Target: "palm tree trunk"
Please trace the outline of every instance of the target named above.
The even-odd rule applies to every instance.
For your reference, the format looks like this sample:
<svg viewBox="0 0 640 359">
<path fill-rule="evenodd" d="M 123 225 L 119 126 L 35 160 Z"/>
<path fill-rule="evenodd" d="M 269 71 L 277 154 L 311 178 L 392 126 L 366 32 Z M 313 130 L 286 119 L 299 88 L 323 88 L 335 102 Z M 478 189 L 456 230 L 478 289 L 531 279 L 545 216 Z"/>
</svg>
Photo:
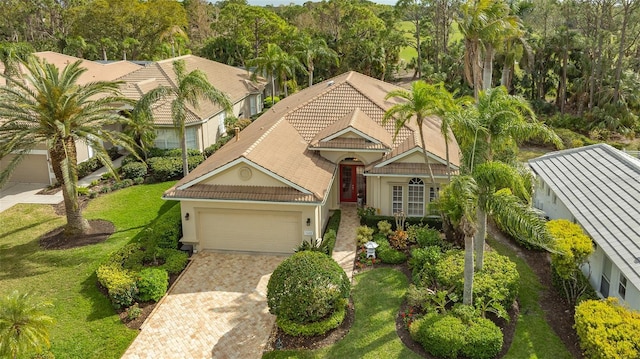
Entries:
<svg viewBox="0 0 640 359">
<path fill-rule="evenodd" d="M 476 257 L 475 258 L 476 263 L 475 266 L 476 271 L 481 271 L 483 267 L 484 255 L 484 247 L 486 235 L 487 219 L 487 215 L 486 211 L 480 205 L 477 210 L 477 223 L 478 229 L 475 235 L 474 241 L 475 253 Z"/>
<path fill-rule="evenodd" d="M 492 80 L 493 64 L 494 54 L 494 50 L 491 44 L 487 44 L 485 50 L 484 62 L 482 72 L 483 79 L 482 80 L 482 90 L 486 90 L 491 88 Z"/>
<path fill-rule="evenodd" d="M 422 119 L 418 120 L 420 121 L 416 121 L 418 125 L 421 141 L 423 152 L 422 150 L 425 161 L 426 166 L 427 164 L 432 185 L 435 189 L 436 185 L 435 178 L 432 169 L 429 158 L 427 153 L 422 126 Z"/>
<path fill-rule="evenodd" d="M 473 305 L 473 293 L 474 265 L 473 261 L 474 243 L 474 236 L 472 235 L 465 234 L 465 244 L 464 267 L 464 275 L 463 298 L 463 305 Z"/>
<path fill-rule="evenodd" d="M 181 146 L 182 152 L 183 172 L 183 176 L 185 176 L 189 173 L 188 162 L 188 153 L 186 141 L 186 131 L 184 125 L 185 124 L 182 124 L 181 133 Z"/>
<path fill-rule="evenodd" d="M 313 75 L 314 67 L 311 61 L 312 60 L 308 60 L 309 65 L 308 68 L 308 80 L 309 86 L 310 88 L 313 84 Z"/>
<path fill-rule="evenodd" d="M 61 186 L 65 208 L 65 212 L 67 223 L 64 230 L 65 236 L 72 236 L 88 232 L 90 227 L 88 221 L 82 216 L 82 212 L 78 202 L 77 189 L 76 189 L 78 181 L 77 174 L 77 157 L 75 143 L 73 137 L 69 137 L 53 145 L 50 150 L 50 154 L 52 162 L 52 166 L 56 179 Z"/>
</svg>

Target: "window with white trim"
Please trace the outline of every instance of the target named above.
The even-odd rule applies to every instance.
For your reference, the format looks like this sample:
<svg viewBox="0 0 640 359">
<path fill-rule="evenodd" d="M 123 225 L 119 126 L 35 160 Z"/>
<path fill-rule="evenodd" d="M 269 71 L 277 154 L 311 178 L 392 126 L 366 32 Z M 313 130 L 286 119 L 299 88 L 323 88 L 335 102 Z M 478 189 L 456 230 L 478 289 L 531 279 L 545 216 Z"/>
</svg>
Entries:
<svg viewBox="0 0 640 359">
<path fill-rule="evenodd" d="M 625 276 L 622 274 L 620 274 L 618 290 L 618 293 L 623 300 L 625 299 L 626 293 L 627 280 Z"/>
<path fill-rule="evenodd" d="M 392 214 L 394 214 L 403 211 L 403 186 L 395 185 L 392 188 Z"/>
<path fill-rule="evenodd" d="M 162 128 L 160 129 L 156 129 L 156 138 L 154 142 L 155 147 L 162 149 L 171 149 L 180 148 L 180 141 L 178 131 L 177 129 L 169 128 Z M 192 149 L 198 149 L 197 135 L 197 131 L 195 127 L 188 127 L 185 129 L 186 133 L 186 140 L 187 148 Z"/>
<path fill-rule="evenodd" d="M 227 115 L 225 111 L 224 111 L 220 113 L 218 117 L 218 133 L 221 137 L 222 136 L 226 135 L 226 126 L 225 122 Z"/>
<path fill-rule="evenodd" d="M 410 216 L 424 216 L 424 210 L 425 206 L 424 199 L 424 183 L 422 179 L 418 178 L 413 178 L 409 181 L 408 188 L 407 215 Z"/>
<path fill-rule="evenodd" d="M 429 202 L 432 202 L 438 199 L 439 195 L 440 188 L 438 187 L 430 187 Z"/>
<path fill-rule="evenodd" d="M 604 256 L 603 261 L 603 267 L 602 271 L 600 288 L 600 292 L 604 298 L 609 296 L 610 283 L 612 268 L 612 263 L 608 257 Z"/>
</svg>

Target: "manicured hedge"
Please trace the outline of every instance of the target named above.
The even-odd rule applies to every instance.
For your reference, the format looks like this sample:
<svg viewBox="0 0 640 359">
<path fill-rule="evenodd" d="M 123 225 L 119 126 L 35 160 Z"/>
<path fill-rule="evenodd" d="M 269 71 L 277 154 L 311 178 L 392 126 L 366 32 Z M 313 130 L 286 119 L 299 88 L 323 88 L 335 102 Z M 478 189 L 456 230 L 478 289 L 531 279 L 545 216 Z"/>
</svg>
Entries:
<svg viewBox="0 0 640 359">
<path fill-rule="evenodd" d="M 440 261 L 443 256 L 440 246 L 431 246 L 424 248 L 416 248 L 411 251 L 411 257 L 409 261 L 409 267 L 412 271 L 412 282 L 419 286 L 430 286 L 435 283 L 437 276 L 436 264 Z"/>
<path fill-rule="evenodd" d="M 350 283 L 343 269 L 330 257 L 320 252 L 312 251 L 302 251 L 294 254 L 282 262 L 273 272 L 267 286 L 267 300 L 270 312 L 279 318 L 284 319 L 300 324 L 306 324 L 320 321 L 334 313 L 343 302 L 342 300 L 349 298 L 350 288 Z"/>
<path fill-rule="evenodd" d="M 609 298 L 605 300 L 585 300 L 576 307 L 575 316 L 575 327 L 580 340 L 580 346 L 588 358 L 595 359 L 640 358 L 640 312 L 634 311 L 619 305 L 617 298 Z"/>
<path fill-rule="evenodd" d="M 183 176 L 182 157 L 154 157 L 147 160 L 151 173 L 152 179 L 158 182 L 162 182 L 181 178 Z M 196 168 L 201 163 L 204 161 L 204 156 L 200 154 L 196 155 L 190 155 L 188 158 L 188 166 L 190 171 Z"/>
<path fill-rule="evenodd" d="M 502 348 L 503 342 L 503 335 L 499 327 L 489 320 L 484 318 L 473 318 L 466 322 L 452 314 L 443 315 L 435 313 L 429 313 L 422 318 L 418 319 L 411 324 L 409 330 L 412 338 L 423 346 L 426 351 L 439 358 L 456 358 L 460 356 L 471 359 L 486 359 L 495 358 Z"/>
<path fill-rule="evenodd" d="M 157 268 L 146 268 L 141 271 L 138 276 L 137 283 L 138 293 L 137 298 L 141 301 L 152 301 L 156 302 L 162 298 L 166 292 L 168 287 L 168 275 L 166 270 Z"/>
<path fill-rule="evenodd" d="M 499 254 L 493 251 L 487 251 L 485 254 L 483 270 L 474 274 L 473 298 L 477 301 L 482 299 L 486 304 L 492 299 L 496 300 L 505 308 L 509 308 L 517 296 L 519 287 L 519 274 L 514 263 L 507 257 Z M 440 286 L 444 288 L 454 287 L 457 294 L 462 298 L 463 284 L 464 256 L 464 251 L 457 250 L 448 252 L 436 265 L 437 281 Z"/>
<path fill-rule="evenodd" d="M 424 226 L 427 225 L 431 228 L 438 230 L 442 230 L 442 222 L 440 217 L 407 217 L 405 222 L 405 226 L 414 225 Z M 387 221 L 392 224 L 392 230 L 396 230 L 395 218 L 392 216 L 364 215 L 360 217 L 360 224 L 368 226 L 373 228 L 377 228 L 377 223 L 381 221 Z"/>
<path fill-rule="evenodd" d="M 134 179 L 140 177 L 145 177 L 147 174 L 147 165 L 143 163 L 139 162 L 131 162 L 122 166 L 121 169 L 122 177 L 126 179 Z"/>
<path fill-rule="evenodd" d="M 391 264 L 397 264 L 404 263 L 407 259 L 406 254 L 400 251 L 393 248 L 386 239 L 378 239 L 377 243 L 380 244 L 376 250 L 376 257 L 384 263 Z"/>
</svg>

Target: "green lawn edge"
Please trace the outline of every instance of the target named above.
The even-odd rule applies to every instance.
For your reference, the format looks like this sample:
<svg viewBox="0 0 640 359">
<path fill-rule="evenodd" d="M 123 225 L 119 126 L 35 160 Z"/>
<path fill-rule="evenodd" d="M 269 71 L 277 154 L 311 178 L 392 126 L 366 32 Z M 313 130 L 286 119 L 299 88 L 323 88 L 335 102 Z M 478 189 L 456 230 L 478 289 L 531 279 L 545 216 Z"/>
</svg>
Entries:
<svg viewBox="0 0 640 359">
<path fill-rule="evenodd" d="M 108 255 L 125 245 L 158 216 L 179 203 L 161 200 L 161 194 L 175 182 L 163 183 L 130 187 L 97 198 L 91 201 L 84 213 L 87 219 L 104 219 L 113 222 L 117 231 L 103 243 L 66 250 L 41 250 L 37 239 L 43 234 L 65 223 L 64 217 L 57 216 L 50 205 L 19 204 L 0 214 L 0 296 L 14 290 L 31 291 L 38 297 L 52 302 L 54 306 L 45 312 L 56 320 L 50 332 L 51 352 L 58 358 L 119 358 L 137 335 L 138 331 L 129 329 L 121 323 L 109 301 L 98 289 L 95 271 Z"/>
<path fill-rule="evenodd" d="M 399 271 L 391 268 L 377 268 L 355 275 L 352 296 L 355 307 L 355 320 L 349 332 L 342 340 L 331 346 L 313 351 L 274 351 L 263 354 L 263 358 L 268 359 L 293 358 L 369 358 L 373 359 L 382 358 L 421 358 L 403 344 L 397 335 L 395 325 L 395 320 L 408 288 L 408 281 L 405 275 Z"/>
</svg>

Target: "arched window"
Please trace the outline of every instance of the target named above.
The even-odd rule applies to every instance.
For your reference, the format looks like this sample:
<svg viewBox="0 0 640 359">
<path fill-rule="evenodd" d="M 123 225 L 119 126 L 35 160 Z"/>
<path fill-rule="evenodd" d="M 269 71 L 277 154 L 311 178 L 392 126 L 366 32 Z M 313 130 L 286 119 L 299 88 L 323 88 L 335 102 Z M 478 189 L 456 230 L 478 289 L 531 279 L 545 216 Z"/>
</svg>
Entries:
<svg viewBox="0 0 640 359">
<path fill-rule="evenodd" d="M 409 182 L 408 187 L 407 216 L 424 216 L 425 207 L 424 198 L 425 191 L 424 184 L 423 180 L 419 178 L 412 178 Z"/>
</svg>

